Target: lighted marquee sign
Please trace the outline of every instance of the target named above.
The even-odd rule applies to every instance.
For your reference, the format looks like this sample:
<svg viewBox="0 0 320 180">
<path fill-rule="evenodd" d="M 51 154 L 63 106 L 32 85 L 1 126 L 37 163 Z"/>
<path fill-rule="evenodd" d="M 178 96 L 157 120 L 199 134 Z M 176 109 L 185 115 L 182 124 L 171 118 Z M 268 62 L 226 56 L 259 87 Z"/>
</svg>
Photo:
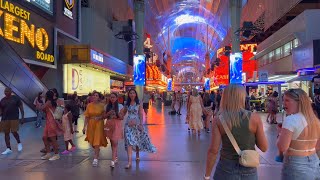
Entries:
<svg viewBox="0 0 320 180">
<path fill-rule="evenodd" d="M 230 55 L 230 83 L 242 83 L 242 53 L 234 53 Z"/>
<path fill-rule="evenodd" d="M 242 51 L 246 51 L 252 53 L 254 53 L 254 49 L 257 48 L 257 44 L 241 44 L 240 46 L 240 50 Z M 225 52 L 225 48 L 223 47 L 217 50 L 217 55 L 218 57 Z"/>
<path fill-rule="evenodd" d="M 52 15 L 53 13 L 53 0 L 24 0 L 38 7 L 48 13 Z"/>
<path fill-rule="evenodd" d="M 134 81 L 134 85 L 145 86 L 146 82 L 146 57 L 143 55 L 135 55 L 133 61 L 134 59 L 134 76 L 133 74 Z"/>
<path fill-rule="evenodd" d="M 71 19 L 73 19 L 73 13 L 72 11 L 75 4 L 75 0 L 64 0 L 64 15 L 65 15 Z"/>
<path fill-rule="evenodd" d="M 38 60 L 38 61 L 50 64 L 54 64 L 54 55 L 53 32 L 53 28 L 51 24 L 43 18 L 24 9 L 12 2 L 4 0 L 0 0 L 0 36 L 7 40 L 12 46 L 19 54 L 23 58 L 29 60 Z"/>
</svg>

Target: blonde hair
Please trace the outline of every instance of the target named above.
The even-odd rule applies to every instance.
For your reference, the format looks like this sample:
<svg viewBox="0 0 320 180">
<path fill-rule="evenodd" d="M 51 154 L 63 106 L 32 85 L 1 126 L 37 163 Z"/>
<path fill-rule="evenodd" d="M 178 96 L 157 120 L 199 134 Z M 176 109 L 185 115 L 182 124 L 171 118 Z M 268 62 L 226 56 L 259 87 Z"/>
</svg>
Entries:
<svg viewBox="0 0 320 180">
<path fill-rule="evenodd" d="M 243 110 L 245 109 L 246 92 L 245 88 L 241 85 L 237 84 L 230 84 L 224 89 L 220 105 L 220 109 L 219 114 L 221 114 L 222 115 L 224 119 L 230 127 L 237 126 L 239 127 L 240 125 L 241 120 L 247 118 L 248 116 L 248 112 Z"/>
<path fill-rule="evenodd" d="M 307 128 L 308 128 L 307 134 L 311 133 L 313 137 L 315 134 L 317 137 L 317 129 L 314 128 L 320 128 L 320 124 L 318 119 L 312 107 L 310 99 L 306 92 L 301 89 L 289 89 L 283 94 L 286 96 L 292 99 L 298 103 L 299 112 L 303 114 L 308 124 Z"/>
</svg>

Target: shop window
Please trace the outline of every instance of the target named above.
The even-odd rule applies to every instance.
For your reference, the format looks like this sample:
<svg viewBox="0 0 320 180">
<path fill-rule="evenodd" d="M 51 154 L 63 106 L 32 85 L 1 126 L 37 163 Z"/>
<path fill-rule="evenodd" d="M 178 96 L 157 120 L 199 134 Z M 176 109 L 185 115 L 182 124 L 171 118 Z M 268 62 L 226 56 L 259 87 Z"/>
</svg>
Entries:
<svg viewBox="0 0 320 180">
<path fill-rule="evenodd" d="M 274 61 L 274 51 L 270 51 L 272 52 L 269 52 L 268 57 L 269 62 L 267 63 L 272 63 L 270 62 Z"/>
<path fill-rule="evenodd" d="M 275 59 L 277 60 L 282 58 L 282 47 L 280 47 L 276 49 L 275 52 Z"/>
<path fill-rule="evenodd" d="M 284 45 L 284 50 L 283 48 L 284 52 L 283 55 L 285 56 L 283 57 L 288 56 L 291 54 L 292 45 L 291 47 L 292 44 L 291 41 L 289 42 L 288 43 Z"/>
<path fill-rule="evenodd" d="M 294 39 L 293 42 L 293 48 L 295 48 L 299 46 L 299 42 L 298 39 Z"/>
</svg>

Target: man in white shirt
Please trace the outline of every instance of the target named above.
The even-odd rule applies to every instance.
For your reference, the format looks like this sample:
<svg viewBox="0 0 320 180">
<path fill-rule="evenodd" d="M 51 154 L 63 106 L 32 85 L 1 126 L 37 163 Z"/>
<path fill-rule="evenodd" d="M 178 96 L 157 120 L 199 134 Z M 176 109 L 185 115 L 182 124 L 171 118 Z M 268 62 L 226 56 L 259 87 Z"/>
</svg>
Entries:
<svg viewBox="0 0 320 180">
<path fill-rule="evenodd" d="M 149 107 L 149 102 L 151 97 L 149 93 L 149 91 L 148 93 L 146 89 L 144 92 L 142 102 L 143 100 L 143 108 L 146 115 L 147 115 Z"/>
</svg>

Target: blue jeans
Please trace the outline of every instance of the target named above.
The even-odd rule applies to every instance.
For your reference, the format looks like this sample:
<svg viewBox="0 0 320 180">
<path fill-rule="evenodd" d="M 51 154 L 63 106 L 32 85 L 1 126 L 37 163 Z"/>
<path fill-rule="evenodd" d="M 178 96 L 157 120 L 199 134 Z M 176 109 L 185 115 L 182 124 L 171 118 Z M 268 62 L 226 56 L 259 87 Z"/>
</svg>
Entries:
<svg viewBox="0 0 320 180">
<path fill-rule="evenodd" d="M 258 180 L 257 168 L 251 168 L 240 165 L 238 161 L 232 160 L 220 159 L 220 160 L 216 168 L 216 170 L 214 174 L 214 180 Z"/>
<path fill-rule="evenodd" d="M 43 119 L 44 121 L 45 113 L 42 111 L 37 111 L 37 117 L 35 125 L 38 127 L 41 126 L 42 122 Z"/>
<path fill-rule="evenodd" d="M 314 155 L 306 156 L 285 156 L 284 158 L 282 172 L 282 180 L 315 180 L 316 178 L 320 178 L 320 173 L 319 175 L 320 170 L 319 161 L 317 154 L 312 154 Z"/>
</svg>

